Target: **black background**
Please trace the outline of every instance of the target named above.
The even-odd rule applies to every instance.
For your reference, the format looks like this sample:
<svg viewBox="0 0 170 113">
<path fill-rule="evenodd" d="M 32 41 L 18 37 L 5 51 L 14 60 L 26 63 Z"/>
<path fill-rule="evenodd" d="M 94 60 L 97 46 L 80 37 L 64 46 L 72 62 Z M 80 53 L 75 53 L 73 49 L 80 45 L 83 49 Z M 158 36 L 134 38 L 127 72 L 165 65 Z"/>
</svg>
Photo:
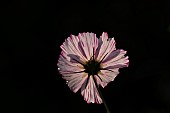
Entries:
<svg viewBox="0 0 170 113">
<path fill-rule="evenodd" d="M 56 64 L 61 51 L 60 46 L 67 37 L 71 34 L 77 35 L 82 32 L 95 32 L 99 38 L 103 31 L 108 33 L 109 37 L 114 37 L 116 41 L 116 48 L 127 50 L 130 62 L 129 68 L 120 69 L 120 73 L 117 77 L 114 82 L 109 83 L 107 87 L 101 90 L 104 96 L 110 109 L 111 113 L 170 113 L 170 76 L 169 55 L 170 21 L 170 3 L 165 1 L 145 0 L 125 0 L 85 1 L 47 1 L 41 0 L 37 1 L 21 0 L 16 1 L 4 1 L 0 3 L 0 21 L 0 77 L 0 93 L 1 113 L 9 112 L 24 113 L 104 113 L 106 112 L 103 105 L 91 104 L 87 104 L 83 99 L 79 92 L 75 94 L 68 87 L 57 71 Z"/>
</svg>

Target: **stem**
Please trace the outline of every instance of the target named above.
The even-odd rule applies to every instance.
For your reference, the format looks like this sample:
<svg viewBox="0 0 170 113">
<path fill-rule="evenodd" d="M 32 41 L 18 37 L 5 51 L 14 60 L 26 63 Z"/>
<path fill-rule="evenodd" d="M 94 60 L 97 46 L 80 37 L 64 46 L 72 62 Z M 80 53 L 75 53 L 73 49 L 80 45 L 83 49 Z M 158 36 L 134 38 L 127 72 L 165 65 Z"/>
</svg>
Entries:
<svg viewBox="0 0 170 113">
<path fill-rule="evenodd" d="M 92 75 L 93 79 L 97 89 L 102 100 L 104 105 L 107 112 L 108 113 L 110 113 L 110 111 L 103 96 L 100 90 L 94 77 L 94 75 Z"/>
<path fill-rule="evenodd" d="M 98 85 L 97 84 L 96 79 L 94 77 L 93 70 L 91 70 L 93 79 L 96 87 L 103 102 L 106 110 L 108 112 L 106 113 L 110 113 L 109 109 L 103 96 L 100 90 Z M 102 58 L 102 60 L 98 63 L 101 63 L 108 53 Z M 94 60 L 94 47 L 93 50 L 93 58 L 92 56 L 93 59 L 91 60 Z M 101 79 L 99 76 L 98 77 Z"/>
</svg>

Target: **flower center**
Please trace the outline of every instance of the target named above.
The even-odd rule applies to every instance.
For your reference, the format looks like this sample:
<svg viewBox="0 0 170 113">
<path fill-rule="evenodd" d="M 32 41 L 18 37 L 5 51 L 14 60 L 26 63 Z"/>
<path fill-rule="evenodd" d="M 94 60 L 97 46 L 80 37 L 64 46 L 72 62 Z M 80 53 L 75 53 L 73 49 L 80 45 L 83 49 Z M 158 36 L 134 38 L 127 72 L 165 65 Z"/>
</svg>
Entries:
<svg viewBox="0 0 170 113">
<path fill-rule="evenodd" d="M 88 61 L 87 64 L 84 65 L 85 72 L 89 74 L 87 75 L 97 75 L 101 68 L 100 67 L 100 63 L 99 62 L 94 60 L 95 59 L 92 59 Z"/>
</svg>

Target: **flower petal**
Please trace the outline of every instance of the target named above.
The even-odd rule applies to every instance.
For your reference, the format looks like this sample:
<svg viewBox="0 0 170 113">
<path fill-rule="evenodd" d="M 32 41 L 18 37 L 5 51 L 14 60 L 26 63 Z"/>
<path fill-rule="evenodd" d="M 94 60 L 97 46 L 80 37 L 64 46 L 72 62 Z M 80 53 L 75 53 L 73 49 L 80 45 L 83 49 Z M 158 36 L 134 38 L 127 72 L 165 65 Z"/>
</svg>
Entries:
<svg viewBox="0 0 170 113">
<path fill-rule="evenodd" d="M 101 81 L 105 83 L 106 86 L 109 82 L 110 82 L 114 80 L 115 78 L 119 73 L 118 69 L 119 71 L 119 68 L 114 68 L 116 69 L 105 70 L 101 70 L 99 74 L 97 75 L 103 80 Z M 102 86 L 101 83 L 100 85 Z"/>
<path fill-rule="evenodd" d="M 59 71 L 61 74 L 66 73 L 82 71 L 84 70 L 82 65 L 78 63 L 72 63 L 67 60 L 62 56 L 61 55 L 58 61 L 58 64 L 57 65 L 59 69 Z"/>
<path fill-rule="evenodd" d="M 87 60 L 83 54 L 81 52 L 78 47 L 79 39 L 79 38 L 73 35 L 71 35 L 71 36 L 66 39 L 68 40 L 64 40 L 66 41 L 60 46 L 62 50 L 64 56 L 69 59 L 67 56 L 69 54 L 73 54 L 79 56 L 82 60 L 83 61 L 87 61 Z"/>
<path fill-rule="evenodd" d="M 107 33 L 103 32 L 102 36 L 99 38 L 98 49 L 97 47 L 96 57 L 95 58 L 99 61 L 103 60 L 101 59 L 106 55 L 108 55 L 117 48 L 115 46 L 115 42 L 114 38 L 108 38 L 108 37 Z"/>
<path fill-rule="evenodd" d="M 87 61 L 87 59 L 82 51 L 79 47 L 80 38 L 79 40 L 78 36 L 70 35 L 70 38 L 72 41 L 71 40 L 72 44 L 77 51 L 79 55 L 79 56 L 83 58 L 83 60 Z M 76 52 L 76 54 L 77 54 L 77 53 Z"/>
<path fill-rule="evenodd" d="M 104 63 L 110 63 L 118 60 L 122 58 L 124 58 L 124 56 L 127 52 L 121 49 L 119 49 L 114 51 L 113 51 L 105 57 L 105 59 L 101 62 Z"/>
<path fill-rule="evenodd" d="M 128 56 L 125 57 L 124 55 L 126 54 L 126 51 L 120 50 L 118 55 L 116 52 L 118 51 L 113 52 L 113 55 L 112 53 L 113 58 L 109 57 L 106 58 L 102 63 L 102 68 L 110 69 L 119 68 L 128 67 L 129 63 Z"/>
<path fill-rule="evenodd" d="M 105 82 L 103 82 L 103 81 L 99 75 L 94 75 L 94 77 L 98 85 L 99 87 L 99 85 L 103 87 L 103 89 L 106 85 L 107 87 L 107 83 Z"/>
<path fill-rule="evenodd" d="M 95 85 L 94 81 L 92 77 L 92 74 L 89 79 L 89 81 L 86 87 L 86 83 L 84 83 L 81 89 L 81 93 L 84 98 L 85 101 L 86 99 L 87 103 L 96 103 L 101 104 L 103 102 L 100 96 L 99 97 L 99 93 Z"/>
<path fill-rule="evenodd" d="M 85 83 L 86 80 L 88 76 L 86 75 L 88 74 L 82 73 L 78 73 L 74 74 L 67 74 L 63 75 L 63 79 L 67 80 L 69 82 L 67 83 L 70 89 L 75 93 L 82 87 L 83 83 Z"/>
<path fill-rule="evenodd" d="M 87 33 L 89 32 L 85 33 L 80 33 L 78 36 L 80 40 L 79 47 L 80 49 L 81 47 L 82 52 L 83 50 L 86 57 L 88 61 L 89 59 L 90 61 L 91 56 L 92 58 L 93 52 L 93 47 L 95 51 L 96 50 L 98 45 L 98 40 L 96 36 L 96 34 L 92 33 Z"/>
</svg>

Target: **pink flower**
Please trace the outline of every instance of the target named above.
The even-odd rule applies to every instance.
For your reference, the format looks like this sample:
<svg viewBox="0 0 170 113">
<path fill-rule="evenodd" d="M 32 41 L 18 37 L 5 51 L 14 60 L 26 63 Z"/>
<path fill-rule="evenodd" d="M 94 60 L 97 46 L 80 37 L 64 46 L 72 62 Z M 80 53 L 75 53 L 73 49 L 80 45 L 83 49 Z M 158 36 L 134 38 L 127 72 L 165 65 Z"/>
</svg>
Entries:
<svg viewBox="0 0 170 113">
<path fill-rule="evenodd" d="M 90 33 L 86 32 L 88 33 L 81 33 L 77 36 L 72 35 L 66 39 L 64 43 L 61 46 L 62 51 L 57 64 L 59 72 L 62 74 L 63 79 L 65 79 L 67 84 L 72 91 L 76 93 L 80 88 L 81 90 L 81 94 L 87 102 L 88 103 L 97 103 L 99 104 L 103 102 L 101 98 L 97 89 L 99 85 L 104 88 L 107 84 L 115 79 L 115 78 L 119 73 L 119 68 L 128 67 L 129 62 L 128 57 L 127 55 L 125 58 L 126 51 L 119 49 L 116 50 L 114 38 L 108 38 L 108 37 L 107 33 L 103 32 L 102 36 L 98 39 L 94 33 Z"/>
</svg>

